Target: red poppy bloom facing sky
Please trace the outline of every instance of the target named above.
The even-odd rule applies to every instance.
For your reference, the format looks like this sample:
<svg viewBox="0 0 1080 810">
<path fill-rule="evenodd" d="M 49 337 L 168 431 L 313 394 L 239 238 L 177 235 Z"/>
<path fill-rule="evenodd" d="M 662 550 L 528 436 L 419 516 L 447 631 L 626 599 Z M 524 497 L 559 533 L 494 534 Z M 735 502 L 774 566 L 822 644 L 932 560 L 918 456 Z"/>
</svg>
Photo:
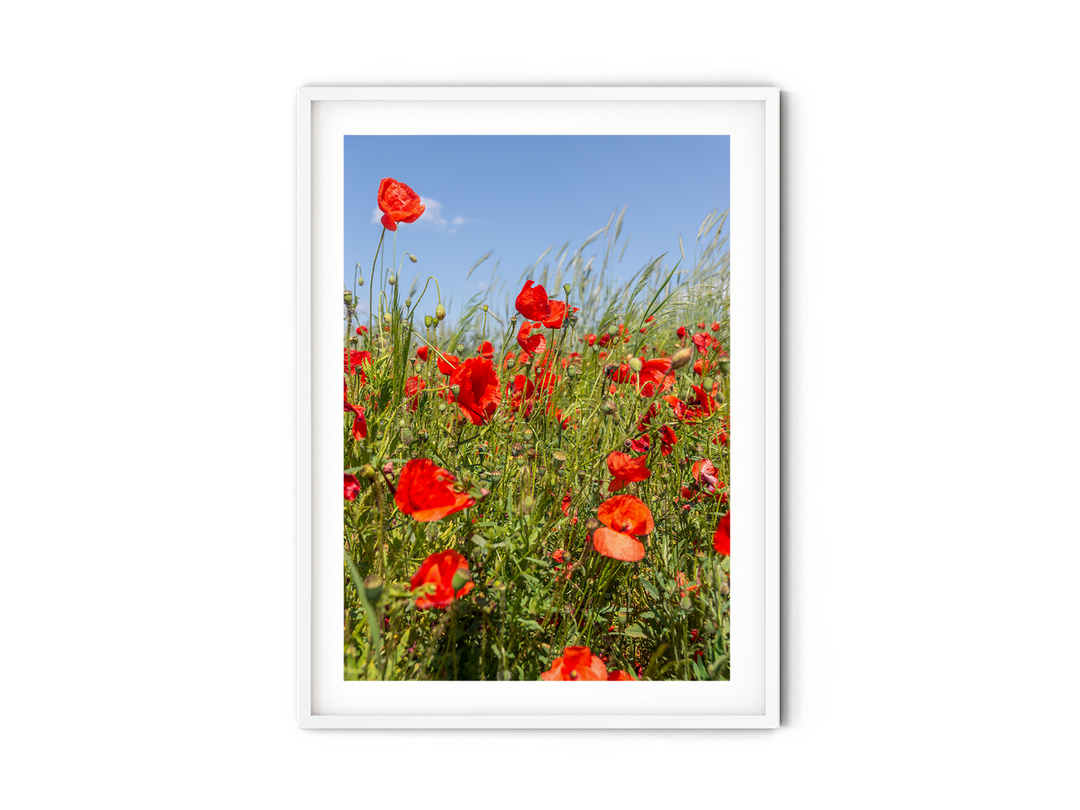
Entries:
<svg viewBox="0 0 1080 810">
<path fill-rule="evenodd" d="M 395 503 L 402 512 L 421 522 L 436 521 L 473 505 L 476 501 L 466 494 L 454 491 L 455 476 L 428 459 L 412 459 L 402 468 L 395 496 Z"/>
<path fill-rule="evenodd" d="M 377 200 L 379 209 L 384 213 L 381 222 L 386 229 L 392 231 L 396 231 L 398 222 L 413 223 L 424 213 L 425 209 L 418 194 L 407 185 L 390 178 L 383 178 L 380 183 Z"/>
<path fill-rule="evenodd" d="M 593 654 L 587 646 L 572 646 L 564 648 L 564 654 L 553 661 L 550 669 L 540 674 L 543 681 L 606 681 L 608 676 L 606 667 L 600 657 Z"/>
<path fill-rule="evenodd" d="M 546 291 L 542 285 L 535 285 L 531 279 L 526 281 L 524 287 L 517 297 L 515 303 L 517 311 L 530 321 L 542 321 L 552 315 L 550 300 Z"/>
<path fill-rule="evenodd" d="M 482 425 L 490 421 L 497 409 L 500 399 L 500 384 L 494 367 L 490 360 L 477 356 L 464 361 L 455 369 L 450 378 L 451 385 L 459 385 L 459 391 L 455 398 L 458 406 L 474 425 Z"/>
<path fill-rule="evenodd" d="M 473 582 L 469 581 L 455 592 L 453 585 L 453 580 L 458 571 L 469 572 L 468 561 L 460 554 L 452 549 L 429 555 L 417 572 L 411 577 L 410 585 L 413 590 L 431 582 L 435 587 L 434 592 L 419 596 L 416 601 L 416 609 L 441 608 L 448 606 L 457 598 L 461 598 L 473 588 Z"/>
</svg>

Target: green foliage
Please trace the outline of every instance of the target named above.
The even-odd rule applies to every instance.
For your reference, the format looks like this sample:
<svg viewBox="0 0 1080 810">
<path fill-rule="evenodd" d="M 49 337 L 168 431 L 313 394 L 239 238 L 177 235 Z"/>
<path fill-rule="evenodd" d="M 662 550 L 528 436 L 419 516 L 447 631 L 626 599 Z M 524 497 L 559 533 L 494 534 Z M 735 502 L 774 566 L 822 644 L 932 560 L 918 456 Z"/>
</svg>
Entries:
<svg viewBox="0 0 1080 810">
<path fill-rule="evenodd" d="M 613 383 L 610 370 L 627 356 L 664 359 L 690 343 L 690 334 L 705 332 L 729 349 L 729 256 L 723 230 L 727 213 L 707 217 L 692 252 L 669 268 L 663 256 L 650 262 L 624 283 L 617 283 L 622 212 L 573 252 L 565 245 L 544 265 L 550 249 L 522 275 L 544 285 L 549 295 L 581 310 L 560 329 L 544 329 L 548 362 L 521 357 L 515 336 L 524 320 L 512 309 L 519 285 L 498 308 L 499 285 L 494 285 L 487 299 L 470 301 L 454 325 L 434 317 L 442 296 L 436 281 L 412 284 L 408 306 L 399 298 L 400 270 L 372 268 L 368 332 L 358 336 L 354 309 L 346 308 L 345 350 L 369 351 L 372 358 L 346 377 L 346 400 L 364 408 L 368 435 L 354 440 L 351 412 L 343 420 L 344 470 L 360 481 L 355 500 L 344 500 L 344 674 L 347 679 L 424 680 L 536 680 L 568 646 L 586 646 L 605 659 L 609 672 L 621 669 L 643 679 L 724 680 L 730 678 L 730 559 L 713 551 L 713 532 L 727 510 L 729 379 L 707 354 L 707 375 L 717 381 L 715 411 L 699 419 L 680 419 L 664 396 L 692 399 L 701 379 L 690 364 L 666 376 L 671 390 L 643 392 L 636 383 Z M 592 548 L 590 527 L 600 505 L 610 497 L 607 458 L 614 451 L 645 456 L 651 477 L 623 488 L 649 506 L 655 525 L 640 563 L 604 558 Z M 479 496 L 474 506 L 425 524 L 398 509 L 393 494 L 403 464 L 414 458 L 428 458 L 455 475 L 460 489 Z M 482 341 L 493 342 L 502 398 L 493 418 L 479 426 L 463 418 L 437 362 L 440 356 L 475 357 Z M 473 588 L 446 608 L 418 609 L 410 580 L 430 554 L 453 548 L 467 559 Z M 538 384 L 551 379 L 551 391 L 515 406 L 507 386 L 519 374 Z M 715 465 L 719 486 L 709 492 L 694 475 L 694 464 L 706 459 Z M 661 426 L 673 428 L 678 439 L 668 456 L 662 453 Z M 376 573 L 386 585 L 370 600 L 362 581 Z M 637 425 L 652 405 L 657 410 L 643 434 Z M 632 451 L 630 441 L 648 436 L 648 451 Z M 610 325 L 624 329 L 600 346 Z M 427 361 L 417 359 L 420 347 L 428 347 Z"/>
</svg>

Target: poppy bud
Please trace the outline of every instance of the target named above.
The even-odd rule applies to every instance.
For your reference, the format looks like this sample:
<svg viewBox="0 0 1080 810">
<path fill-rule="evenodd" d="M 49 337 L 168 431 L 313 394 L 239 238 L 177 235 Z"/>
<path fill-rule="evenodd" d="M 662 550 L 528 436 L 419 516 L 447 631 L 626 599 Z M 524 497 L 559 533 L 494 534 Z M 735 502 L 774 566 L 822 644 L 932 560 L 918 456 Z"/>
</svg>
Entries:
<svg viewBox="0 0 1080 810">
<path fill-rule="evenodd" d="M 455 592 L 464 587 L 467 583 L 471 581 L 471 576 L 468 570 L 459 568 L 455 573 L 451 581 L 451 586 Z"/>
<path fill-rule="evenodd" d="M 353 297 L 351 293 L 347 291 L 345 291 L 343 296 L 345 305 L 347 306 L 351 306 L 353 301 Z"/>
<path fill-rule="evenodd" d="M 484 304 L 482 307 L 482 311 L 486 313 L 487 311 L 488 313 L 488 305 Z"/>
<path fill-rule="evenodd" d="M 596 530 L 600 525 L 600 521 L 593 516 L 586 521 L 585 526 L 586 532 L 590 534 Z"/>
<path fill-rule="evenodd" d="M 377 604 L 382 595 L 384 582 L 379 575 L 373 574 L 365 578 L 362 583 L 364 588 L 366 598 L 369 603 L 373 605 Z"/>
<path fill-rule="evenodd" d="M 438 304 L 436 308 L 435 313 L 435 318 L 440 322 L 444 320 L 446 316 L 446 311 L 442 304 Z"/>
<path fill-rule="evenodd" d="M 609 415 L 614 413 L 616 408 L 615 403 L 611 401 L 606 401 L 604 404 L 602 409 L 604 414 L 608 414 Z"/>
<path fill-rule="evenodd" d="M 392 322 L 392 318 L 391 314 L 387 312 L 383 314 L 383 319 L 386 324 L 390 324 Z"/>
<path fill-rule="evenodd" d="M 640 372 L 642 367 L 642 363 L 640 359 L 636 357 L 629 359 L 628 365 L 631 370 L 635 373 Z"/>
<path fill-rule="evenodd" d="M 571 377 L 576 377 L 580 373 L 577 366 L 572 365 L 567 368 L 567 375 Z"/>
<path fill-rule="evenodd" d="M 729 374 L 730 366 L 730 361 L 729 357 L 725 357 L 720 360 L 718 365 L 721 373 L 726 376 Z"/>
<path fill-rule="evenodd" d="M 715 380 L 710 377 L 705 377 L 702 381 L 702 386 L 706 391 L 710 391 L 715 384 Z"/>
<path fill-rule="evenodd" d="M 431 315 L 425 315 L 424 318 L 425 327 L 430 329 L 433 326 L 435 322 Z"/>
<path fill-rule="evenodd" d="M 358 286 L 362 286 L 361 287 L 365 285 L 365 281 L 363 277 L 361 276 L 358 280 Z"/>
<path fill-rule="evenodd" d="M 374 468 L 371 464 L 366 464 L 361 467 L 360 472 L 360 476 L 366 479 L 373 480 L 376 476 L 376 472 Z"/>
<path fill-rule="evenodd" d="M 392 286 L 396 285 L 396 277 L 394 274 L 390 274 L 387 279 L 388 284 Z"/>
<path fill-rule="evenodd" d="M 533 510 L 535 506 L 535 500 L 531 496 L 527 496 L 522 499 L 521 510 L 523 515 L 529 515 Z"/>
<path fill-rule="evenodd" d="M 690 346 L 677 350 L 671 357 L 671 369 L 673 370 L 681 368 L 687 365 L 690 361 L 693 355 L 693 350 Z"/>
<path fill-rule="evenodd" d="M 571 294 L 572 288 L 570 283 L 567 283 L 563 285 L 564 292 L 568 296 Z"/>
<path fill-rule="evenodd" d="M 446 403 L 440 401 L 437 406 L 437 410 L 441 413 L 445 413 L 447 409 Z"/>
<path fill-rule="evenodd" d="M 406 299 L 405 301 L 405 305 L 407 308 L 411 308 L 412 304 L 412 303 L 411 299 Z"/>
<path fill-rule="evenodd" d="M 512 327 L 516 326 L 517 321 L 518 321 L 517 315 L 516 314 L 510 318 L 510 326 Z"/>
<path fill-rule="evenodd" d="M 418 260 L 416 256 L 412 254 L 407 254 L 411 262 L 416 263 Z"/>
<path fill-rule="evenodd" d="M 613 337 L 618 334 L 618 327 L 613 324 L 608 327 L 607 331 L 608 335 Z"/>
</svg>

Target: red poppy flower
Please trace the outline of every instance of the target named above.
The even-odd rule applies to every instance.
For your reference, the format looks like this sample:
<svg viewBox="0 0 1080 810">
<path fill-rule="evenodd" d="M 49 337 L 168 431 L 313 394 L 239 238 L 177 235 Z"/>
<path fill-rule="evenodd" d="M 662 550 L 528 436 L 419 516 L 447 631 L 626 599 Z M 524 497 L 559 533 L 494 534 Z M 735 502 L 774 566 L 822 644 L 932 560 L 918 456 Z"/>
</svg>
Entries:
<svg viewBox="0 0 1080 810">
<path fill-rule="evenodd" d="M 730 511 L 718 523 L 713 539 L 713 545 L 715 550 L 720 554 L 726 556 L 730 556 Z"/>
<path fill-rule="evenodd" d="M 644 558 L 645 546 L 633 536 L 605 527 L 599 527 L 594 531 L 592 539 L 594 549 L 601 555 L 621 561 L 630 562 L 636 562 Z"/>
<path fill-rule="evenodd" d="M 674 376 L 670 374 L 671 358 L 658 358 L 644 361 L 641 370 L 638 374 L 638 380 L 641 385 L 641 394 L 649 398 L 655 394 L 655 385 L 659 385 L 661 390 L 667 390 L 674 386 L 675 382 Z"/>
<path fill-rule="evenodd" d="M 448 376 L 452 374 L 458 366 L 460 362 L 459 357 L 453 355 L 443 354 L 437 355 L 437 365 L 440 373 Z"/>
<path fill-rule="evenodd" d="M 511 410 L 516 411 L 533 396 L 534 388 L 532 382 L 522 375 L 516 375 L 512 383 L 508 384 L 507 389 L 511 399 Z"/>
<path fill-rule="evenodd" d="M 661 453 L 665 457 L 673 451 L 674 447 L 678 440 L 674 431 L 669 425 L 664 425 L 660 427 Z"/>
<path fill-rule="evenodd" d="M 450 384 L 460 386 L 455 402 L 474 425 L 482 425 L 490 421 L 497 409 L 500 399 L 500 384 L 493 365 L 490 360 L 480 357 L 467 359 L 455 368 L 450 378 Z"/>
<path fill-rule="evenodd" d="M 597 516 L 600 522 L 613 529 L 635 535 L 643 535 L 651 533 L 655 529 L 651 513 L 647 506 L 639 499 L 630 495 L 618 495 L 609 498 L 600 505 Z"/>
<path fill-rule="evenodd" d="M 541 327 L 542 323 L 534 323 L 526 321 L 522 326 L 517 336 L 517 341 L 527 355 L 535 355 L 544 351 L 546 344 L 546 337 L 542 334 L 530 335 L 532 329 Z"/>
<path fill-rule="evenodd" d="M 425 381 L 417 376 L 413 376 L 408 378 L 405 383 L 405 393 L 406 397 L 409 401 L 408 406 L 408 410 L 413 411 L 417 410 L 419 403 L 419 393 L 427 387 Z"/>
<path fill-rule="evenodd" d="M 551 302 L 545 289 L 542 285 L 534 286 L 533 280 L 527 280 L 522 290 L 517 297 L 515 303 L 517 311 L 530 321 L 542 321 L 551 315 Z"/>
<path fill-rule="evenodd" d="M 420 197 L 407 185 L 390 178 L 383 178 L 380 183 L 377 200 L 379 209 L 384 213 L 380 223 L 388 230 L 396 231 L 398 222 L 413 223 L 424 213 L 425 209 Z"/>
<path fill-rule="evenodd" d="M 624 670 L 616 670 L 608 674 L 607 681 L 632 681 L 637 680 Z"/>
<path fill-rule="evenodd" d="M 359 480 L 354 475 L 348 474 L 344 474 L 344 499 L 350 501 L 354 500 L 360 488 Z"/>
<path fill-rule="evenodd" d="M 560 548 L 551 554 L 551 557 L 553 561 L 560 563 L 564 562 L 564 550 Z"/>
<path fill-rule="evenodd" d="M 687 328 L 684 326 L 680 326 L 677 330 L 677 336 L 680 338 L 685 338 L 687 334 Z"/>
<path fill-rule="evenodd" d="M 701 329 L 705 329 L 706 324 L 704 323 L 706 322 L 699 322 L 698 324 L 698 328 Z"/>
<path fill-rule="evenodd" d="M 549 299 L 550 310 L 550 314 L 545 318 L 540 319 L 545 327 L 555 329 L 562 328 L 567 308 L 565 303 L 556 299 Z M 571 312 L 578 312 L 579 308 L 573 307 Z"/>
<path fill-rule="evenodd" d="M 682 421 L 695 421 L 707 417 L 717 409 L 718 405 L 710 394 L 706 393 L 702 386 L 691 386 L 693 394 L 690 402 L 685 402 L 672 394 L 662 398 L 672 406 L 675 417 Z"/>
<path fill-rule="evenodd" d="M 648 452 L 651 445 L 651 441 L 648 434 L 644 434 L 631 441 L 630 448 L 634 452 L 643 454 Z"/>
<path fill-rule="evenodd" d="M 344 371 L 349 374 L 353 374 L 360 367 L 371 363 L 371 356 L 370 352 L 345 349 L 344 360 Z M 362 383 L 366 383 L 366 376 L 361 368 L 360 373 Z"/>
<path fill-rule="evenodd" d="M 721 326 L 719 322 L 713 322 L 711 326 L 711 330 L 715 332 L 720 330 Z"/>
<path fill-rule="evenodd" d="M 354 413 L 354 420 L 351 430 L 354 440 L 359 440 L 367 437 L 367 426 L 364 408 L 353 405 L 345 400 L 345 411 Z"/>
<path fill-rule="evenodd" d="M 421 346 L 417 349 L 416 354 L 419 359 L 424 362 L 427 362 L 429 354 L 428 346 L 424 345 L 426 346 Z"/>
<path fill-rule="evenodd" d="M 540 675 L 541 679 L 545 681 L 607 681 L 607 669 L 600 657 L 593 654 L 587 646 L 572 646 L 564 648 L 564 654 L 553 661 L 550 669 Z"/>
<path fill-rule="evenodd" d="M 645 480 L 652 474 L 646 466 L 645 457 L 633 458 L 624 453 L 616 451 L 608 455 L 607 466 L 614 480 L 609 484 L 609 492 L 615 492 L 623 488 L 627 483 Z"/>
<path fill-rule="evenodd" d="M 417 609 L 442 608 L 448 606 L 457 598 L 461 598 L 473 588 L 474 582 L 468 581 L 455 592 L 453 585 L 454 576 L 460 571 L 468 573 L 469 569 L 467 560 L 460 554 L 452 549 L 429 555 L 417 572 L 411 577 L 410 586 L 414 590 L 428 583 L 434 584 L 435 592 L 418 597 L 415 604 Z"/>
<path fill-rule="evenodd" d="M 402 512 L 421 522 L 435 521 L 474 505 L 475 499 L 454 489 L 455 477 L 449 472 L 428 459 L 410 459 L 402 469 L 395 495 L 395 503 Z"/>
<path fill-rule="evenodd" d="M 480 356 L 488 360 L 492 360 L 494 354 L 493 345 L 488 341 L 484 341 L 477 350 Z"/>
<path fill-rule="evenodd" d="M 693 335 L 691 339 L 693 343 L 702 354 L 706 354 L 708 349 L 714 342 L 712 336 L 704 332 Z"/>
</svg>

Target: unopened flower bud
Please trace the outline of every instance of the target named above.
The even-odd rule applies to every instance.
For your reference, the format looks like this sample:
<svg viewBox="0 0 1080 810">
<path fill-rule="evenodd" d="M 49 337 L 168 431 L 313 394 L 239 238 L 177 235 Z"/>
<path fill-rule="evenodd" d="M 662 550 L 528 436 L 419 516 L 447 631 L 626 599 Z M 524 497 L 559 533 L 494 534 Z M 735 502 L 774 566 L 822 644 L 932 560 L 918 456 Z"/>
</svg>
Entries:
<svg viewBox="0 0 1080 810">
<path fill-rule="evenodd" d="M 567 283 L 563 285 L 563 289 L 566 295 L 568 296 L 571 294 L 572 288 L 570 283 Z"/>
<path fill-rule="evenodd" d="M 371 464 L 366 464 L 361 467 L 360 472 L 360 476 L 366 479 L 371 480 L 376 477 L 376 472 L 374 468 Z"/>
<path fill-rule="evenodd" d="M 723 375 L 728 376 L 730 369 L 730 358 L 726 356 L 720 360 L 718 366 L 719 366 L 719 370 Z"/>
<path fill-rule="evenodd" d="M 437 410 L 441 413 L 445 413 L 447 409 L 446 403 L 440 401 L 437 406 Z"/>
<path fill-rule="evenodd" d="M 618 327 L 613 324 L 608 327 L 607 331 L 608 335 L 613 337 L 618 334 Z"/>
<path fill-rule="evenodd" d="M 629 360 L 628 365 L 631 370 L 635 373 L 640 372 L 642 367 L 642 363 L 640 358 L 634 357 Z"/>
<path fill-rule="evenodd" d="M 450 584 L 455 592 L 464 587 L 467 583 L 471 581 L 471 573 L 466 569 L 459 568 L 455 573 Z"/>
<path fill-rule="evenodd" d="M 387 279 L 388 284 L 392 286 L 396 284 L 396 277 L 394 274 L 390 274 Z"/>
<path fill-rule="evenodd" d="M 703 389 L 710 392 L 715 384 L 715 380 L 711 377 L 704 377 L 702 381 L 702 385 Z"/>
<path fill-rule="evenodd" d="M 391 324 L 392 322 L 392 318 L 391 314 L 388 312 L 383 314 L 383 319 L 386 324 Z"/>
<path fill-rule="evenodd" d="M 487 311 L 488 313 L 488 305 L 484 304 L 482 307 L 482 311 L 486 313 Z"/>
<path fill-rule="evenodd" d="M 602 409 L 604 414 L 608 414 L 609 415 L 615 412 L 616 408 L 615 403 L 611 401 L 606 401 L 604 404 Z"/>
<path fill-rule="evenodd" d="M 345 291 L 343 296 L 344 302 L 346 306 L 351 306 L 353 301 L 353 296 L 349 291 Z"/>
<path fill-rule="evenodd" d="M 383 592 L 384 583 L 381 577 L 375 573 L 365 578 L 362 583 L 365 593 L 368 602 L 373 605 L 377 604 Z"/>
<path fill-rule="evenodd" d="M 416 256 L 410 253 L 408 254 L 407 254 L 411 262 L 416 263 L 418 260 Z"/>
<path fill-rule="evenodd" d="M 434 325 L 435 321 L 431 315 L 425 315 L 424 318 L 425 327 L 430 328 Z"/>
<path fill-rule="evenodd" d="M 685 347 L 675 352 L 671 357 L 671 369 L 673 370 L 681 368 L 687 365 L 690 361 L 693 355 L 693 349 L 690 347 Z"/>
<path fill-rule="evenodd" d="M 600 525 L 600 521 L 593 516 L 586 521 L 585 525 L 585 529 L 588 534 L 590 534 L 596 530 Z"/>
<path fill-rule="evenodd" d="M 359 277 L 357 284 L 361 287 L 365 285 L 365 281 L 363 277 Z"/>
<path fill-rule="evenodd" d="M 405 301 L 405 306 L 409 309 L 412 305 L 412 300 L 407 298 Z"/>
<path fill-rule="evenodd" d="M 446 311 L 443 305 L 439 304 L 436 308 L 435 313 L 435 318 L 440 322 L 444 320 L 446 316 Z"/>
</svg>

